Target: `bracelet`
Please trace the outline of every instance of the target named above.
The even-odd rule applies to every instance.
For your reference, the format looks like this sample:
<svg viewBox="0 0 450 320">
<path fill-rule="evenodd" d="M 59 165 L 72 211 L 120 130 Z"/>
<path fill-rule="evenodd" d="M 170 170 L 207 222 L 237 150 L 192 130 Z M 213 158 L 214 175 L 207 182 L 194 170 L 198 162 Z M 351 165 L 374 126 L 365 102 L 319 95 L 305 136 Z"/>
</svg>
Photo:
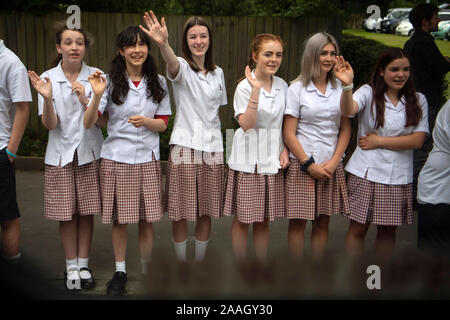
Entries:
<svg viewBox="0 0 450 320">
<path fill-rule="evenodd" d="M 250 99 L 249 100 L 249 101 L 255 103 L 253 104 L 258 104 L 258 101 L 257 101 Z"/>
<path fill-rule="evenodd" d="M 255 107 L 253 107 L 249 105 L 247 107 L 256 111 L 259 110 Z"/>
<path fill-rule="evenodd" d="M 7 154 L 14 158 L 18 157 L 17 156 L 17 155 L 11 152 L 6 148 L 7 149 L 5 149 Z"/>
<path fill-rule="evenodd" d="M 350 85 L 345 86 L 341 86 L 343 92 L 344 91 L 349 91 L 353 89 L 354 85 L 352 82 Z"/>
<path fill-rule="evenodd" d="M 308 161 L 307 161 L 303 164 L 301 166 L 301 170 L 305 172 L 307 172 L 307 168 L 312 164 L 315 163 L 313 156 L 311 156 Z"/>
</svg>

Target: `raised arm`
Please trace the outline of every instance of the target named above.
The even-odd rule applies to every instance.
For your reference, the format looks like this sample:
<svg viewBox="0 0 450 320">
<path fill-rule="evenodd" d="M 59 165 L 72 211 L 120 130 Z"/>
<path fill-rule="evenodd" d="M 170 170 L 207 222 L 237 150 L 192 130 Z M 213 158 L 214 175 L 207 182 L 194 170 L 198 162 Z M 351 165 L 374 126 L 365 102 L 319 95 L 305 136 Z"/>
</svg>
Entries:
<svg viewBox="0 0 450 320">
<path fill-rule="evenodd" d="M 31 83 L 33 87 L 44 99 L 43 111 L 42 115 L 41 120 L 43 124 L 48 130 L 52 130 L 56 128 L 58 124 L 58 119 L 54 109 L 52 97 L 52 85 L 50 79 L 47 77 L 45 77 L 45 81 L 38 76 L 34 71 L 28 71 L 28 75 Z"/>
<path fill-rule="evenodd" d="M 88 79 L 92 87 L 94 95 L 90 102 L 84 115 L 83 123 L 85 128 L 89 129 L 97 122 L 98 118 L 98 109 L 101 99 L 106 87 L 106 79 L 102 76 L 102 72 L 96 70 Z"/>
<path fill-rule="evenodd" d="M 340 80 L 343 86 L 348 86 L 353 83 L 354 75 L 353 70 L 350 64 L 341 56 L 337 56 L 334 68 L 334 73 L 336 78 Z M 353 99 L 352 90 L 343 90 L 341 96 L 340 103 L 341 111 L 344 116 L 351 116 L 355 115 L 358 111 L 358 107 L 357 103 Z"/>
<path fill-rule="evenodd" d="M 170 45 L 168 39 L 168 32 L 164 17 L 161 18 L 161 25 L 152 10 L 150 10 L 148 14 L 146 11 L 143 17 L 148 29 L 148 30 L 141 25 L 139 26 L 141 30 L 145 33 L 157 44 L 160 49 L 162 57 L 166 63 L 171 77 L 174 78 L 178 75 L 179 69 L 180 67 L 178 59 Z"/>
<path fill-rule="evenodd" d="M 254 127 L 256 123 L 257 119 L 259 98 L 261 86 L 260 82 L 252 76 L 249 66 L 246 66 L 245 73 L 246 77 L 252 88 L 252 89 L 245 113 L 239 115 L 238 121 L 240 126 L 244 131 L 244 132 Z"/>
</svg>

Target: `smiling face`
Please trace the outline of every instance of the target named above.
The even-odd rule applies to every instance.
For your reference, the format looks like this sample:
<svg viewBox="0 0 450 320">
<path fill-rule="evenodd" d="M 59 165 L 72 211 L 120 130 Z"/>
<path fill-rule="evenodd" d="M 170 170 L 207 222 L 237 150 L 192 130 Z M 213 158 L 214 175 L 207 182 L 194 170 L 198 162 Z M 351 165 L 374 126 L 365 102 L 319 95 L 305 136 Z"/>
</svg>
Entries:
<svg viewBox="0 0 450 320">
<path fill-rule="evenodd" d="M 57 52 L 62 55 L 62 60 L 71 63 L 80 63 L 84 57 L 86 49 L 85 43 L 85 39 L 82 33 L 78 31 L 72 30 L 65 30 L 61 35 L 61 43 L 56 45 Z"/>
<path fill-rule="evenodd" d="M 138 33 L 136 36 L 136 43 L 133 45 L 123 47 L 120 51 L 120 54 L 124 57 L 127 67 L 131 66 L 132 67 L 142 67 L 147 58 L 148 54 L 148 47 L 146 42 L 142 40 Z"/>
<path fill-rule="evenodd" d="M 335 59 L 337 54 L 335 46 L 331 43 L 329 43 L 322 47 L 322 48 L 320 52 L 319 60 L 320 66 L 320 72 L 326 74 L 330 71 L 331 71 L 335 63 Z"/>
<path fill-rule="evenodd" d="M 384 80 L 387 86 L 391 91 L 396 92 L 403 88 L 409 78 L 410 74 L 410 65 L 409 60 L 405 57 L 399 58 L 394 60 L 386 66 L 384 70 L 380 71 L 380 75 Z"/>
<path fill-rule="evenodd" d="M 193 25 L 187 32 L 187 41 L 188 47 L 193 57 L 201 57 L 205 56 L 208 50 L 210 42 L 210 38 L 208 30 L 206 26 L 200 25 Z"/>
<path fill-rule="evenodd" d="M 256 69 L 260 72 L 265 75 L 274 75 L 278 70 L 281 64 L 283 52 L 283 48 L 282 44 L 278 41 L 269 40 L 262 43 L 262 44 L 258 53 L 253 53 L 252 56 L 256 64 Z"/>
</svg>

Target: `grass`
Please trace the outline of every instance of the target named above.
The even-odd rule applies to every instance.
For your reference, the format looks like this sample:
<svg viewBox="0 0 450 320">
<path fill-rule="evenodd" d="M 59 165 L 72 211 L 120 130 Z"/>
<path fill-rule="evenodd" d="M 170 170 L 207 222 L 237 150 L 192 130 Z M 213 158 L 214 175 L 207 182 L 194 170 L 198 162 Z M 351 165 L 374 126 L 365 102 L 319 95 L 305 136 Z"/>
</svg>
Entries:
<svg viewBox="0 0 450 320">
<path fill-rule="evenodd" d="M 347 29 L 342 31 L 344 35 L 351 35 L 373 40 L 377 41 L 385 45 L 393 47 L 398 47 L 403 48 L 404 44 L 409 38 L 408 36 L 399 36 L 391 34 L 368 32 L 358 29 Z M 450 57 L 450 41 L 439 40 L 435 40 L 435 42 L 441 52 L 445 56 Z M 450 85 L 448 85 L 446 93 L 446 97 L 449 98 L 450 96 Z M 446 79 L 450 84 L 450 73 L 447 73 Z"/>
</svg>

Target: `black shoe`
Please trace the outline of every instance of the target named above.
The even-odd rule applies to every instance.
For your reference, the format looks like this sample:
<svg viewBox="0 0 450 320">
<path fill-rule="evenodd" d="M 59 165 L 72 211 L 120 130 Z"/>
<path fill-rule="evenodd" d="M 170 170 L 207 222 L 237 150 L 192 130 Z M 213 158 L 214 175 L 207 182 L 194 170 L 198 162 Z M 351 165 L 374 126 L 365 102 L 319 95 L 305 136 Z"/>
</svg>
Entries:
<svg viewBox="0 0 450 320">
<path fill-rule="evenodd" d="M 127 274 L 124 272 L 118 271 L 114 273 L 113 277 L 107 284 L 107 295 L 110 296 L 120 296 L 124 294 L 125 292 L 125 288 L 127 280 Z"/>
<path fill-rule="evenodd" d="M 81 281 L 81 288 L 84 289 L 91 289 L 95 287 L 95 281 L 92 275 L 91 269 L 84 267 L 79 269 L 80 272 L 84 271 L 88 271 L 91 275 L 91 277 L 87 279 L 84 279 L 80 277 Z"/>
</svg>

